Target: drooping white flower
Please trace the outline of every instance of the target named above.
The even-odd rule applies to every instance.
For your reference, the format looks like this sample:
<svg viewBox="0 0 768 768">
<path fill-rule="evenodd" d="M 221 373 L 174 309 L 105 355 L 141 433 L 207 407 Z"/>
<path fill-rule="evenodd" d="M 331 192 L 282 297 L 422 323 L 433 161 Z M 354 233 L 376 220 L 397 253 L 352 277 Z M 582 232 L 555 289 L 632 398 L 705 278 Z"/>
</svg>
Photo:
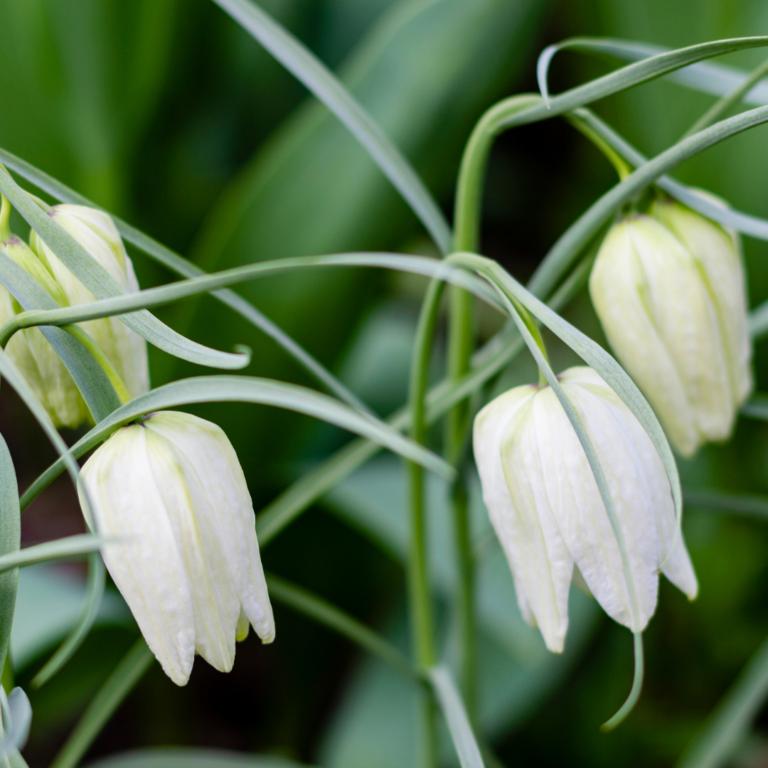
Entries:
<svg viewBox="0 0 768 768">
<path fill-rule="evenodd" d="M 18 330 L 10 339 L 5 350 L 17 367 L 56 427 L 78 427 L 88 420 L 88 410 L 71 376 L 56 352 L 38 327 Z M 3 251 L 43 289 L 59 304 L 66 304 L 66 298 L 50 272 L 24 242 L 14 235 L 2 243 Z M 5 287 L 0 285 L 0 325 L 9 321 L 22 309 Z"/>
<path fill-rule="evenodd" d="M 611 346 L 650 401 L 676 449 L 684 456 L 692 455 L 702 442 L 724 440 L 730 435 L 738 409 L 751 391 L 751 345 L 748 331 L 745 280 L 738 237 L 712 221 L 671 200 L 656 201 L 647 215 L 632 215 L 617 223 L 609 232 L 600 248 L 590 280 L 590 292 L 594 305 Z"/>
<path fill-rule="evenodd" d="M 274 640 L 275 627 L 255 531 L 253 507 L 243 473 L 231 443 L 218 425 L 183 412 L 156 412 L 139 423 L 121 428 L 96 450 L 83 467 L 82 475 L 92 503 L 96 526 L 101 535 L 115 540 L 105 545 L 103 561 L 130 608 L 148 644 L 169 677 L 178 685 L 186 684 L 196 652 L 219 671 L 228 672 L 234 664 L 236 637 L 249 622 L 264 643 Z"/>
<path fill-rule="evenodd" d="M 594 597 L 611 617 L 635 632 L 642 631 L 655 611 L 660 571 L 691 598 L 696 596 L 697 582 L 677 524 L 670 486 L 661 459 L 643 427 L 614 391 L 590 368 L 576 366 L 558 377 L 586 430 L 602 466 L 625 545 L 630 585 L 618 541 L 584 450 L 556 394 L 550 387 L 519 386 L 499 396 L 481 410 L 474 424 L 474 451 L 486 506 L 512 572 L 521 613 L 530 624 L 538 626 L 550 651 L 561 652 L 568 627 L 568 595 L 576 568 Z"/>
<path fill-rule="evenodd" d="M 131 260 L 126 251 L 119 233 L 112 219 L 105 212 L 85 206 L 64 204 L 52 207 L 49 214 L 57 224 L 67 231 L 112 278 L 127 292 L 136 292 L 139 288 Z M 149 383 L 146 341 L 116 317 L 88 321 L 82 324 L 83 329 L 91 336 L 107 357 L 124 383 L 131 397 L 148 391 Z M 60 286 L 68 305 L 75 305 L 92 302 L 95 297 L 60 260 L 37 233 L 33 232 L 30 239 L 30 245 Z"/>
</svg>

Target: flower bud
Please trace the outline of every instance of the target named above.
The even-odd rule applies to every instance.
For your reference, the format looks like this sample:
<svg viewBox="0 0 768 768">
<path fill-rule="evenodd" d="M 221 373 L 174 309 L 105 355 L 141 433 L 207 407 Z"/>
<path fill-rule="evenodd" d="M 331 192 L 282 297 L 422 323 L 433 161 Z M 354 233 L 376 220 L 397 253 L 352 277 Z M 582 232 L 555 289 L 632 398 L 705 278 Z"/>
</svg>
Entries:
<svg viewBox="0 0 768 768">
<path fill-rule="evenodd" d="M 275 628 L 255 531 L 253 507 L 243 473 L 231 443 L 217 425 L 183 412 L 156 412 L 137 424 L 121 428 L 97 449 L 82 468 L 82 476 L 89 495 L 98 532 L 108 539 L 103 551 L 105 565 L 132 612 L 148 644 L 169 677 L 178 685 L 187 684 L 196 652 L 219 671 L 230 672 L 234 662 L 236 637 L 243 638 L 249 622 L 265 644 L 274 640 Z"/>
<path fill-rule="evenodd" d="M 618 357 L 651 402 L 675 448 L 684 456 L 691 456 L 703 442 L 722 440 L 730 436 L 738 409 L 752 389 L 750 366 L 751 346 L 749 338 L 744 274 L 738 237 L 675 201 L 656 201 L 647 215 L 631 215 L 612 227 L 601 246 L 590 279 L 590 295 L 607 337 Z"/>
<path fill-rule="evenodd" d="M 626 562 L 582 445 L 554 391 L 550 387 L 518 386 L 499 396 L 481 410 L 474 424 L 474 451 L 486 507 L 512 572 L 521 613 L 530 624 L 538 626 L 550 651 L 561 652 L 568 627 L 568 595 L 575 568 L 603 609 L 618 622 L 637 632 L 642 631 L 655 611 L 660 571 L 692 599 L 697 593 L 696 579 L 678 527 L 670 486 L 662 461 L 644 428 L 615 392 L 591 368 L 577 367 L 565 371 L 558 379 L 581 421 L 602 467 L 626 554 Z"/>
<path fill-rule="evenodd" d="M 112 219 L 102 211 L 84 206 L 66 204 L 52 207 L 49 212 L 55 222 L 70 234 L 111 277 L 127 292 L 137 291 L 139 287 L 130 258 L 127 254 L 119 233 Z M 147 392 L 149 385 L 146 342 L 116 317 L 93 320 L 82 323 L 82 327 L 94 340 L 109 360 L 124 383 L 131 397 Z M 60 260 L 37 233 L 33 232 L 30 239 L 32 249 L 47 267 L 61 288 L 68 305 L 77 305 L 94 301 L 94 296 Z"/>
<path fill-rule="evenodd" d="M 88 419 L 88 410 L 71 376 L 56 352 L 38 328 L 18 330 L 7 343 L 6 351 L 39 401 L 45 409 L 56 427 L 78 427 Z M 66 304 L 66 298 L 51 274 L 27 245 L 17 237 L 11 236 L 2 245 L 4 252 L 59 304 Z M 21 309 L 15 299 L 4 287 L 0 287 L 0 324 L 10 321 Z"/>
</svg>

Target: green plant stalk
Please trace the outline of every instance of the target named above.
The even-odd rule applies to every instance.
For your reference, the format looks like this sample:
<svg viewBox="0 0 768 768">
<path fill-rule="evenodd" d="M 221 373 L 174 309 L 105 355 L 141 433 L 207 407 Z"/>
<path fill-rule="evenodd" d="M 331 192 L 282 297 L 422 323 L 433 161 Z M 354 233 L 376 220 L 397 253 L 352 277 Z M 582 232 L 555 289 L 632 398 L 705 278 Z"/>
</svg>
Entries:
<svg viewBox="0 0 768 768">
<path fill-rule="evenodd" d="M 458 629 L 458 660 L 460 685 L 470 721 L 475 719 L 477 696 L 477 672 L 475 578 L 472 554 L 468 494 L 465 484 L 459 481 L 454 485 L 451 500 L 454 546 L 457 576 L 456 618 Z M 454 228 L 454 251 L 479 252 L 480 221 L 485 173 L 492 145 L 498 130 L 497 110 L 493 107 L 480 118 L 469 139 L 462 158 L 457 185 Z M 454 383 L 461 380 L 470 370 L 474 341 L 474 317 L 472 297 L 463 289 L 454 286 L 450 292 L 448 366 L 448 380 Z M 455 404 L 446 418 L 445 455 L 450 464 L 462 461 L 470 427 L 469 402 L 465 399 Z M 522 110 L 538 102 L 540 98 L 524 95 L 505 101 L 515 110 Z M 426 324 L 435 323 L 439 302 L 425 303 Z M 427 348 L 432 345 L 432 335 L 422 341 Z M 423 497 L 424 485 L 418 492 Z"/>
<path fill-rule="evenodd" d="M 415 660 L 420 669 L 424 671 L 433 666 L 436 659 L 432 602 L 428 573 L 427 527 L 424 471 L 414 462 L 407 462 L 409 499 L 410 529 L 408 565 L 409 579 L 409 598 L 412 638 Z M 429 284 L 418 322 L 409 385 L 410 435 L 415 444 L 426 445 L 426 400 L 431 344 L 437 324 L 437 312 L 432 309 L 438 306 L 443 287 L 443 282 L 434 281 Z M 422 735 L 420 761 L 427 768 L 437 765 L 437 716 L 434 699 L 424 691 L 420 701 Z"/>
</svg>

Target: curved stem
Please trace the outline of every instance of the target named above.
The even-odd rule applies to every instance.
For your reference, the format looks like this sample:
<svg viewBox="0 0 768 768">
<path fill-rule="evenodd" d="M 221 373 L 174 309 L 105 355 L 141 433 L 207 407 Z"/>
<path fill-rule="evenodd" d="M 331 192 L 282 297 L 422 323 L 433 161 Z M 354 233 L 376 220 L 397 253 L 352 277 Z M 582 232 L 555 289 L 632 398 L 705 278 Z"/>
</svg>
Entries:
<svg viewBox="0 0 768 768">
<path fill-rule="evenodd" d="M 596 148 L 600 150 L 613 166 L 622 181 L 631 174 L 632 168 L 618 152 L 597 132 L 586 122 L 574 113 L 569 113 L 565 116 L 571 124 L 575 127 L 587 138 L 591 141 Z"/>
<path fill-rule="evenodd" d="M 624 721 L 634 708 L 639 698 L 642 688 L 644 673 L 644 657 L 642 641 L 642 633 L 638 633 L 633 634 L 634 662 L 634 669 L 633 682 L 627 698 L 618 711 L 601 726 L 601 730 L 606 731 L 610 731 L 614 729 Z"/>
</svg>

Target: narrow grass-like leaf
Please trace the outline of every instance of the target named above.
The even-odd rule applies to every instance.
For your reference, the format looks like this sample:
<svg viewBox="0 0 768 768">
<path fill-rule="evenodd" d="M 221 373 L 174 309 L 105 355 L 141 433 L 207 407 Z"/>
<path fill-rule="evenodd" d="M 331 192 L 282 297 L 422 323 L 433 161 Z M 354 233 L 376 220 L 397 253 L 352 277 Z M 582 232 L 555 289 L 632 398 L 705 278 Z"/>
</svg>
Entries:
<svg viewBox="0 0 768 768">
<path fill-rule="evenodd" d="M 13 461 L 4 438 L 0 434 L 0 563 L 18 556 L 20 544 L 20 512 L 18 486 Z M 16 566 L 0 569 L 3 574 L 0 578 L 0 669 L 4 669 L 8 650 L 13 622 L 18 582 L 18 571 L 7 572 Z"/>
<path fill-rule="evenodd" d="M 698 737 L 688 748 L 678 764 L 679 768 L 717 768 L 729 764 L 739 746 L 747 736 L 750 725 L 768 696 L 768 639 L 759 648 L 733 686 L 722 700 Z"/>
<path fill-rule="evenodd" d="M 80 341 L 69 333 L 58 328 L 48 327 L 40 330 L 59 356 L 82 396 L 94 420 L 98 421 L 120 405 L 120 400 L 106 373 Z M 0 281 L 25 310 L 49 310 L 59 308 L 52 297 L 28 274 L 19 266 L 0 247 Z M 86 332 L 79 328 L 81 336 L 87 338 Z M 0 345 L 5 345 L 8 339 L 0 339 Z"/>
<path fill-rule="evenodd" d="M 212 293 L 213 297 L 230 308 L 259 330 L 271 338 L 280 346 L 319 382 L 340 399 L 364 412 L 368 409 L 352 392 L 315 358 L 252 304 L 231 290 L 219 290 Z M 204 271 L 175 252 L 113 214 L 109 213 L 124 240 L 174 273 L 186 277 L 205 275 Z M 96 204 L 24 160 L 0 148 L 0 162 L 10 168 L 41 191 L 59 201 L 99 208 Z"/>
<path fill-rule="evenodd" d="M 4 574 L 11 570 L 41 564 L 41 563 L 77 559 L 100 550 L 105 540 L 92 534 L 78 534 L 19 549 L 0 556 L 0 573 Z M 0 486 L 0 489 L 5 490 L 5 486 Z"/>
<path fill-rule="evenodd" d="M 668 176 L 660 176 L 656 182 L 659 187 L 684 204 L 726 227 L 763 240 L 768 240 L 768 220 L 751 215 L 723 205 L 719 205 L 698 192 Z M 568 118 L 577 124 L 582 121 L 624 159 L 637 168 L 648 162 L 647 158 L 591 111 L 581 108 L 569 114 Z"/>
<path fill-rule="evenodd" d="M 481 751 L 473 732 L 462 701 L 448 670 L 441 666 L 431 668 L 428 672 L 428 676 L 440 708 L 443 713 L 454 748 L 462 768 L 485 768 Z"/>
<path fill-rule="evenodd" d="M 356 101 L 333 74 L 303 45 L 254 3 L 247 0 L 213 0 L 299 80 L 343 123 L 376 163 L 421 221 L 440 250 L 445 254 L 450 249 L 451 239 L 450 229 L 437 205 L 413 169 L 376 123 Z"/>
<path fill-rule="evenodd" d="M 506 129 L 554 117 L 688 66 L 704 59 L 736 51 L 768 45 L 768 35 L 717 40 L 664 52 L 625 66 L 615 71 L 547 99 L 542 98 L 540 102 L 520 111 L 515 110 L 505 115 L 506 103 L 502 102 L 494 106 L 488 114 L 492 125 L 497 132 Z M 545 51 L 544 56 L 549 56 Z"/>
<path fill-rule="evenodd" d="M 464 271 L 452 268 L 443 261 L 431 258 L 387 253 L 353 253 L 298 257 L 260 262 L 185 280 L 117 297 L 98 300 L 88 304 L 45 310 L 34 310 L 21 313 L 14 318 L 13 325 L 19 329 L 40 325 L 63 325 L 135 311 L 138 307 L 155 307 L 221 287 L 282 273 L 313 268 L 336 268 L 367 267 L 414 273 L 449 282 L 464 288 L 494 307 L 499 308 L 499 302 L 483 283 Z"/>
<path fill-rule="evenodd" d="M 106 270 L 93 259 L 82 246 L 55 222 L 28 193 L 20 188 L 4 168 L 0 168 L 0 192 L 5 195 L 18 212 L 56 254 L 60 259 L 97 298 L 122 295 L 122 289 Z M 155 346 L 172 355 L 201 365 L 228 369 L 241 368 L 249 363 L 248 355 L 241 353 L 228 353 L 206 347 L 177 333 L 148 312 L 143 310 L 125 318 L 124 323 Z"/>
<path fill-rule="evenodd" d="M 79 722 L 69 736 L 66 742 L 51 764 L 51 768 L 76 768 L 99 732 L 126 696 L 138 682 L 149 667 L 153 658 L 143 639 L 139 639 L 115 668 L 98 693 L 94 696 Z"/>
<path fill-rule="evenodd" d="M 105 439 L 119 427 L 153 411 L 197 403 L 216 402 L 246 402 L 277 407 L 314 417 L 363 436 L 405 457 L 423 464 L 428 469 L 449 478 L 453 477 L 453 469 L 439 457 L 404 437 L 386 423 L 360 413 L 330 397 L 301 386 L 255 377 L 221 375 L 191 378 L 175 381 L 145 393 L 118 409 L 94 427 L 71 447 L 69 457 L 79 457 Z M 25 493 L 21 501 L 23 509 L 62 472 L 62 462 L 60 458 L 38 478 Z"/>
<path fill-rule="evenodd" d="M 556 53 L 567 50 L 584 53 L 601 55 L 631 61 L 645 60 L 674 53 L 671 49 L 656 45 L 621 39 L 580 37 L 567 40 L 549 47 L 541 54 L 537 70 L 541 91 L 548 90 L 546 83 L 549 68 Z M 736 89 L 749 77 L 749 73 L 735 67 L 709 62 L 688 64 L 685 69 L 665 73 L 668 78 L 697 91 L 718 96 L 724 96 Z M 743 99 L 746 104 L 759 105 L 768 104 L 768 80 L 762 80 L 746 93 Z"/>
</svg>

